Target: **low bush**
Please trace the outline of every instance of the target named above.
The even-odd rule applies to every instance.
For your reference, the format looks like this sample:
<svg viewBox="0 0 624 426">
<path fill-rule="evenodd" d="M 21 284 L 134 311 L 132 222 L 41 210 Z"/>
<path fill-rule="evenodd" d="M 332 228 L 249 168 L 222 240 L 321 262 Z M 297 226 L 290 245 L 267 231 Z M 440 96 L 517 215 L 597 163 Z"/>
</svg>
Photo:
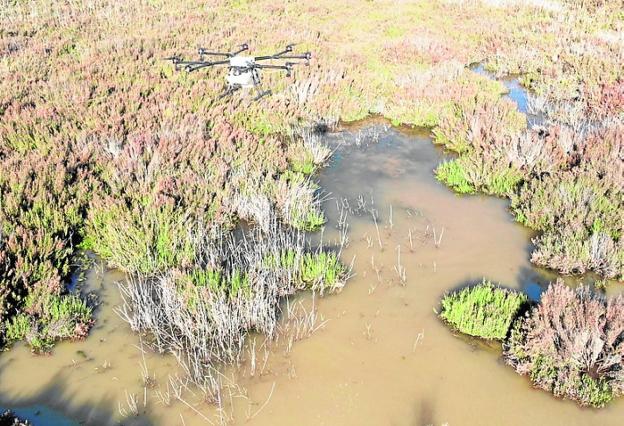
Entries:
<svg viewBox="0 0 624 426">
<path fill-rule="evenodd" d="M 533 262 L 559 270 L 565 273 L 583 273 L 589 270 L 593 270 L 608 278 L 624 278 L 624 222 L 621 215 L 624 204 L 620 189 L 589 172 L 578 173 L 566 172 L 553 176 L 546 176 L 539 180 L 533 180 L 512 196 L 512 208 L 520 222 L 543 233 L 533 240 L 536 248 L 531 257 Z"/>
<path fill-rule="evenodd" d="M 527 298 L 524 294 L 494 286 L 491 282 L 484 280 L 479 284 L 445 295 L 441 302 L 442 308 L 439 316 L 453 327 L 462 333 L 487 339 L 503 340 L 507 335 L 511 325 L 523 305 L 527 302 Z"/>
<path fill-rule="evenodd" d="M 41 353 L 49 351 L 56 341 L 67 339 L 81 339 L 86 337 L 92 323 L 92 309 L 78 296 L 71 294 L 58 296 L 48 294 L 40 295 L 33 292 L 26 300 L 23 311 L 6 321 L 5 326 L 7 344 L 20 340 L 26 340 L 35 352 Z"/>
<path fill-rule="evenodd" d="M 340 261 L 335 253 L 329 252 L 319 252 L 315 253 L 306 253 L 303 257 L 301 268 L 301 279 L 304 284 L 308 288 L 318 291 L 322 294 L 327 291 L 334 292 L 342 288 L 344 285 L 346 274 L 346 269 Z"/>
<path fill-rule="evenodd" d="M 575 400 L 581 405 L 601 407 L 624 392 L 624 296 L 607 299 L 583 287 L 575 291 L 559 281 L 549 286 L 542 296 L 540 303 L 515 323 L 509 338 L 504 347 L 504 358 L 518 373 L 529 376 L 535 386 L 551 392 L 556 396 Z"/>
<path fill-rule="evenodd" d="M 59 297 L 64 290 L 64 281 L 69 278 L 75 259 L 75 247 L 80 242 L 87 208 L 93 192 L 97 190 L 92 147 L 87 144 L 81 147 L 68 142 L 65 146 L 54 146 L 43 152 L 36 149 L 21 154 L 13 153 L 4 157 L 0 155 L 0 324 L 8 322 L 17 314 L 25 311 L 25 306 L 33 301 L 33 294 L 47 300 Z M 0 344 L 7 338 L 0 326 Z M 59 333 L 54 338 L 64 338 L 69 333 Z"/>
<path fill-rule="evenodd" d="M 474 186 L 470 181 L 466 171 L 460 161 L 457 159 L 441 163 L 436 170 L 436 178 L 448 186 L 455 191 L 461 194 L 472 194 L 476 191 Z"/>
<path fill-rule="evenodd" d="M 135 331 L 148 332 L 152 339 L 148 342 L 161 352 L 170 352 L 176 356 L 190 378 L 197 384 L 204 386 L 214 366 L 221 362 L 235 362 L 240 359 L 246 334 L 252 330 L 272 337 L 276 333 L 280 311 L 279 307 L 284 298 L 304 288 L 310 288 L 323 292 L 337 291 L 342 288 L 347 278 L 347 270 L 339 261 L 335 254 L 322 252 L 306 253 L 305 248 L 309 243 L 302 231 L 284 225 L 274 215 L 266 229 L 252 227 L 243 238 L 232 233 L 215 235 L 213 244 L 201 246 L 193 268 L 189 270 L 171 269 L 159 274 L 141 274 L 131 277 L 131 282 L 121 288 L 125 303 L 120 312 Z"/>
<path fill-rule="evenodd" d="M 344 285 L 347 275 L 347 269 L 340 261 L 335 253 L 329 252 L 318 251 L 314 253 L 300 253 L 292 250 L 286 249 L 277 254 L 272 254 L 265 257 L 264 264 L 271 268 L 277 268 L 288 271 L 292 275 L 294 283 L 299 287 L 316 291 L 322 294 L 326 292 L 335 292 L 340 290 Z"/>
</svg>

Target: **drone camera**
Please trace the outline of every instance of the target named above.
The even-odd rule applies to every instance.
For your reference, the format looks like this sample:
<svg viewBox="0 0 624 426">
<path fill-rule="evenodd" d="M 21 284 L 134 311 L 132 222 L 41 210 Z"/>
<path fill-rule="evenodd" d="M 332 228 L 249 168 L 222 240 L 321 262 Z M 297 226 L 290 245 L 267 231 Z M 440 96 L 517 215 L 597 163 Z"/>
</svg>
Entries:
<svg viewBox="0 0 624 426">
<path fill-rule="evenodd" d="M 247 43 L 243 43 L 240 47 L 241 49 L 246 51 L 247 50 L 249 49 L 249 45 Z"/>
<path fill-rule="evenodd" d="M 288 44 L 290 45 L 287 45 L 285 49 L 287 53 L 288 51 L 289 53 L 293 51 L 293 49 L 294 45 L 292 44 Z"/>
</svg>

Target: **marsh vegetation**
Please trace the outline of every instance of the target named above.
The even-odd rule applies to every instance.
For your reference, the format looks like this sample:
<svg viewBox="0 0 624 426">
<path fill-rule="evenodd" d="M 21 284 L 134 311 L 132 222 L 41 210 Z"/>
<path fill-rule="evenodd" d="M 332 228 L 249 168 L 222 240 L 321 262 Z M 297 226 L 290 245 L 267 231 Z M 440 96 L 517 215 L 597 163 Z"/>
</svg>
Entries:
<svg viewBox="0 0 624 426">
<path fill-rule="evenodd" d="M 119 2 L 0 1 L 0 345 L 6 350 L 24 340 L 35 353 L 54 353 L 55 343 L 84 340 L 98 323 L 96 297 L 88 297 L 75 282 L 89 265 L 85 253 L 126 274 L 119 284 L 123 299 L 118 311 L 147 346 L 178 359 L 185 385 L 193 384 L 222 409 L 223 367 L 244 365 L 250 336 L 279 339 L 285 304 L 301 290 L 322 296 L 341 291 L 353 271 L 346 213 L 370 217 L 374 225 L 359 242 L 382 252 L 367 259 L 369 293 L 388 282 L 406 288 L 419 272 L 411 270 L 420 243 L 438 253 L 455 231 L 433 221 L 398 238 L 402 209 L 390 202 L 380 207 L 360 193 L 358 200 L 337 199 L 339 235 L 327 245 L 311 233 L 332 234 L 323 191 L 339 184 L 318 177 L 337 147 L 325 145 L 340 124 L 379 115 L 395 126 L 423 128 L 443 151 L 444 161 L 428 159 L 425 180 L 432 174 L 470 204 L 482 193 L 506 199 L 514 220 L 533 230 L 530 261 L 564 275 L 599 274 L 603 284 L 624 279 L 624 52 L 624 16 L 621 1 L 547 2 L 426 0 L 421 2 L 357 1 L 278 4 L 272 0 L 200 2 L 196 0 Z M 504 341 L 504 358 L 537 386 L 585 405 L 602 406 L 621 393 L 620 299 L 606 300 L 585 290 L 575 293 L 557 283 L 525 317 L 515 318 L 527 305 L 526 295 L 483 283 L 445 296 L 440 316 L 462 334 Z M 190 52 L 199 44 L 225 50 L 244 41 L 267 53 L 292 41 L 320 55 L 289 79 L 266 76 L 275 94 L 255 103 L 245 95 L 219 101 L 221 86 L 218 73 L 175 73 L 163 57 Z M 380 154 L 341 164 L 345 168 L 367 167 L 362 183 L 383 175 L 414 177 L 413 165 Z M 507 96 L 510 78 L 526 91 L 527 104 L 521 108 Z M 532 335 L 536 329 L 555 339 L 573 343 L 552 348 Z M 438 296 L 468 277 L 455 275 L 455 282 L 435 283 Z M 138 412 L 136 395 L 126 393 L 125 414 Z M 373 343 L 377 337 L 372 320 L 364 326 L 366 339 Z M 549 315 L 569 319 L 561 328 L 547 326 Z M 425 251 L 435 274 L 444 262 Z M 228 22 L 207 32 L 206 22 Z M 304 330 L 317 330 L 314 324 L 301 320 Z M 471 271 L 470 282 L 486 273 Z M 449 199 L 431 197 L 432 202 L 450 203 Z"/>
</svg>

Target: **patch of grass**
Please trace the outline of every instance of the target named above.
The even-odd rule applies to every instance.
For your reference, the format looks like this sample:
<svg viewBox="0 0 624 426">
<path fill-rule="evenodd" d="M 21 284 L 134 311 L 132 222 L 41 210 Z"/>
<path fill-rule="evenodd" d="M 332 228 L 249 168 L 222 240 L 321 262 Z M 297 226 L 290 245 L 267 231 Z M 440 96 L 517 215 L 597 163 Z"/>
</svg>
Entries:
<svg viewBox="0 0 624 426">
<path fill-rule="evenodd" d="M 515 193 L 518 186 L 523 180 L 523 175 L 518 170 L 511 168 L 505 168 L 501 170 L 494 170 L 493 174 L 486 179 L 485 188 L 485 192 L 498 196 L 509 196 Z"/>
<path fill-rule="evenodd" d="M 197 268 L 194 268 L 188 275 L 189 278 L 194 287 L 198 287 L 200 288 L 207 287 L 215 291 L 219 291 L 222 287 L 223 277 L 221 272 L 217 270 Z"/>
<path fill-rule="evenodd" d="M 344 278 L 347 271 L 340 261 L 335 253 L 327 252 L 312 253 L 305 254 L 302 260 L 301 271 L 301 278 L 306 287 L 319 291 L 321 294 L 327 291 L 335 291 L 341 288 L 344 284 Z"/>
<path fill-rule="evenodd" d="M 439 316 L 453 327 L 462 333 L 486 339 L 504 340 L 513 321 L 521 308 L 527 301 L 526 295 L 513 291 L 496 287 L 488 281 L 484 280 L 481 283 L 444 296 L 441 302 L 442 309 Z"/>
<path fill-rule="evenodd" d="M 310 209 L 301 215 L 293 219 L 292 224 L 295 228 L 310 232 L 311 231 L 316 231 L 326 223 L 326 218 L 324 214 L 319 210 L 315 209 Z"/>
<path fill-rule="evenodd" d="M 5 322 L 7 345 L 19 340 L 26 340 L 36 353 L 48 352 L 57 341 L 67 339 L 80 339 L 85 338 L 92 323 L 92 310 L 82 299 L 75 295 L 46 295 L 38 297 L 35 293 L 26 299 L 26 311 L 15 316 Z"/>
<path fill-rule="evenodd" d="M 346 267 L 341 263 L 336 254 L 332 252 L 300 253 L 290 250 L 284 250 L 278 254 L 265 257 L 264 264 L 270 268 L 279 268 L 290 271 L 292 275 L 300 287 L 313 290 L 318 291 L 322 294 L 326 292 L 335 292 L 341 289 L 344 285 L 347 273 Z"/>
<path fill-rule="evenodd" d="M 440 181 L 448 186 L 455 191 L 461 194 L 472 194 L 476 192 L 475 186 L 469 181 L 466 170 L 458 159 L 455 160 L 447 161 L 440 164 L 436 170 L 436 178 Z"/>
<path fill-rule="evenodd" d="M 152 205 L 142 208 L 126 208 L 122 206 L 110 205 L 91 211 L 87 228 L 87 232 L 89 244 L 94 251 L 114 265 L 127 271 L 149 273 L 190 264 L 195 257 L 198 241 L 194 240 L 192 233 L 189 229 L 188 217 L 171 207 L 158 208 Z"/>
</svg>

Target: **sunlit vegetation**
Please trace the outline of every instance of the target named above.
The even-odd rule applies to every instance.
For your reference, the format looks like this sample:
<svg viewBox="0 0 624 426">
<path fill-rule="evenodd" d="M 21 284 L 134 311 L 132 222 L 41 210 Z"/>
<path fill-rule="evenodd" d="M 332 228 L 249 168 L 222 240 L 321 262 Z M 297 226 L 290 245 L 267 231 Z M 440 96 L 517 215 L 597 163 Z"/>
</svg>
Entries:
<svg viewBox="0 0 624 426">
<path fill-rule="evenodd" d="M 427 126 L 437 142 L 459 157 L 440 166 L 436 177 L 460 193 L 482 192 L 511 198 L 515 218 L 538 231 L 532 261 L 568 273 L 594 271 L 606 277 L 624 277 L 622 126 L 624 102 L 621 38 L 624 17 L 608 2 L 566 2 L 557 8 L 502 2 L 425 1 L 421 2 L 355 1 L 334 2 L 216 1 L 137 2 L 36 0 L 31 2 L 3 2 L 0 11 L 0 343 L 26 339 L 36 350 L 47 350 L 55 340 L 83 338 L 91 322 L 91 308 L 81 306 L 66 286 L 80 250 L 91 250 L 113 266 L 140 277 L 128 300 L 138 319 L 164 308 L 181 309 L 188 323 L 213 317 L 199 308 L 209 294 L 214 307 L 239 315 L 228 333 L 221 334 L 224 324 L 204 323 L 207 336 L 217 330 L 218 359 L 232 360 L 246 331 L 253 326 L 272 333 L 278 299 L 304 287 L 322 292 L 340 290 L 347 274 L 335 254 L 304 250 L 301 243 L 286 278 L 263 280 L 268 272 L 258 266 L 255 275 L 233 260 L 243 258 L 222 248 L 206 251 L 243 222 L 266 233 L 277 232 L 275 222 L 287 232 L 316 231 L 326 223 L 313 177 L 331 154 L 308 129 L 380 114 L 398 125 Z M 292 78 L 267 73 L 265 82 L 275 94 L 254 103 L 245 95 L 218 101 L 223 86 L 221 70 L 178 74 L 164 58 L 176 54 L 192 56 L 197 44 L 227 50 L 246 40 L 257 53 L 273 52 L 291 42 L 315 55 L 310 67 L 298 67 Z M 504 86 L 472 71 L 468 65 L 480 62 L 499 75 L 517 74 L 533 95 L 532 106 L 547 119 L 545 128 L 529 129 L 526 118 L 503 96 Z M 180 343 L 157 333 L 170 323 L 147 324 L 134 322 L 135 329 L 151 331 L 164 349 Z M 47 306 L 72 306 L 59 329 L 48 326 L 54 319 Z M 261 256 L 292 251 L 291 239 Z M 247 303 L 261 295 L 264 308 L 254 312 Z M 208 31 L 205 23 L 217 20 L 231 24 Z M 487 326 L 485 332 L 500 335 L 503 326 Z M 183 347 L 190 348 L 196 336 L 189 336 Z M 246 316 L 253 312 L 267 314 L 261 319 Z M 156 295 L 145 290 L 162 284 Z M 256 257 L 245 265 L 264 263 Z"/>
<path fill-rule="evenodd" d="M 227 232 L 214 235 L 202 231 L 197 234 L 199 245 L 196 259 L 191 270 L 180 267 L 157 274 L 136 274 L 123 289 L 124 303 L 122 315 L 136 332 L 148 332 L 153 338 L 153 346 L 159 351 L 172 353 L 178 360 L 190 379 L 212 398 L 219 394 L 219 378 L 211 374 L 217 363 L 240 361 L 246 335 L 251 331 L 261 332 L 270 337 L 277 333 L 279 305 L 283 298 L 303 289 L 310 289 L 322 294 L 339 292 L 348 278 L 348 269 L 342 265 L 335 254 L 319 251 L 312 253 L 307 251 L 307 243 L 303 231 L 285 227 L 273 216 L 266 228 L 253 227 L 243 238 Z"/>
<path fill-rule="evenodd" d="M 5 325 L 6 329 L 6 340 L 10 343 L 20 340 L 26 340 L 33 350 L 39 353 L 49 351 L 55 342 L 65 339 L 81 339 L 86 337 L 92 322 L 92 309 L 81 299 L 73 295 L 60 296 L 47 294 L 40 296 L 35 293 L 32 293 L 26 298 L 24 312 L 12 317 Z"/>
<path fill-rule="evenodd" d="M 574 400 L 583 405 L 602 407 L 624 391 L 624 344 L 622 338 L 624 327 L 624 296 L 606 299 L 592 292 L 587 288 L 581 288 L 576 291 L 559 282 L 553 285 L 542 295 L 540 303 L 514 325 L 511 335 L 505 345 L 505 360 L 521 374 L 528 375 L 535 386 L 551 392 L 557 396 Z"/>
<path fill-rule="evenodd" d="M 442 298 L 440 317 L 461 333 L 486 339 L 502 340 L 506 338 L 509 329 L 523 305 L 527 303 L 527 297 L 523 294 L 494 286 L 491 282 L 485 280 L 480 283 L 446 295 Z"/>
<path fill-rule="evenodd" d="M 503 358 L 520 374 L 528 376 L 535 386 L 550 392 L 556 396 L 573 400 L 584 406 L 602 407 L 624 392 L 624 345 L 622 339 L 624 331 L 624 296 L 606 298 L 584 286 L 574 291 L 560 280 L 548 287 L 538 303 L 529 307 L 526 296 L 519 292 L 497 288 L 487 281 L 445 296 L 442 300 L 442 311 L 439 315 L 455 329 L 467 335 L 503 341 Z M 522 315 L 524 307 L 530 308 Z"/>
<path fill-rule="evenodd" d="M 441 164 L 436 173 L 438 178 L 459 193 L 483 192 L 512 198 L 514 212 L 519 221 L 539 231 L 532 257 L 533 262 L 566 273 L 581 273 L 592 270 L 608 278 L 624 279 L 623 200 L 624 164 L 621 159 L 624 109 L 624 73 L 620 34 L 624 26 L 624 20 L 617 2 L 551 2 L 530 18 L 526 13 L 514 13 L 505 25 L 518 26 L 516 31 L 490 40 L 499 50 L 486 58 L 485 67 L 499 76 L 517 75 L 529 93 L 529 109 L 544 118 L 543 127 L 529 129 L 511 101 L 482 96 L 459 100 L 452 109 L 441 115 L 433 131 L 437 142 L 460 155 L 458 160 Z"/>
</svg>

